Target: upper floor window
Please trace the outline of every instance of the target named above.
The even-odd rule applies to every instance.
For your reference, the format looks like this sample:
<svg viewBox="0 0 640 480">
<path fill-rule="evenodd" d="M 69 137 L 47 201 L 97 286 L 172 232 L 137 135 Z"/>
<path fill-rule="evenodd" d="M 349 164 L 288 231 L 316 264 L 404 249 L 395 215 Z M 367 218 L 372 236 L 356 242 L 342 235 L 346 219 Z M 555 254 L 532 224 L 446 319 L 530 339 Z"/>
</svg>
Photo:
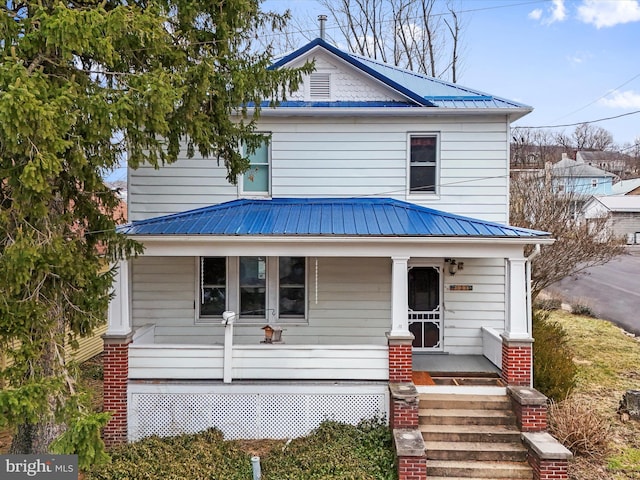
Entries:
<svg viewBox="0 0 640 480">
<path fill-rule="evenodd" d="M 263 143 L 251 154 L 248 155 L 250 163 L 249 169 L 244 173 L 242 181 L 242 192 L 246 194 L 266 195 L 270 194 L 270 144 L 268 139 L 265 139 Z"/>
<path fill-rule="evenodd" d="M 416 194 L 423 193 L 435 193 L 437 189 L 438 145 L 438 136 L 434 134 L 421 134 L 419 135 L 410 135 L 409 140 L 409 146 L 410 150 L 409 159 L 409 175 L 410 193 Z"/>
<path fill-rule="evenodd" d="M 598 186 L 598 179 L 593 179 L 592 178 L 591 183 L 592 188 L 597 188 Z"/>
</svg>

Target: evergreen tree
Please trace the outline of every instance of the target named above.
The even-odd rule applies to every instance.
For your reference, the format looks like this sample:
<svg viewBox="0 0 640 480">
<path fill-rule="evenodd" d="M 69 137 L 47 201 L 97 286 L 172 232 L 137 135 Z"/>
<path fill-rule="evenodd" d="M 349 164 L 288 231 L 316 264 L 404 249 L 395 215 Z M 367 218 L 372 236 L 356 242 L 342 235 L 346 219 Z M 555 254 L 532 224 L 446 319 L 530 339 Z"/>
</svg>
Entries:
<svg viewBox="0 0 640 480">
<path fill-rule="evenodd" d="M 79 452 L 83 463 L 103 458 L 98 432 L 107 417 L 88 414 L 74 385 L 73 372 L 65 362 L 64 348 L 80 336 L 89 334 L 104 321 L 114 272 L 104 266 L 139 251 L 138 245 L 116 233 L 112 213 L 118 202 L 117 194 L 104 186 L 103 175 L 124 159 L 134 168 L 144 163 L 157 167 L 175 161 L 182 142 L 191 156 L 196 151 L 225 163 L 231 182 L 248 167 L 248 160 L 238 153 L 239 142 L 255 148 L 262 138 L 254 130 L 261 101 L 282 98 L 286 92 L 297 88 L 302 72 L 311 70 L 309 64 L 299 70 L 270 70 L 271 50 L 257 52 L 251 45 L 259 29 L 281 29 L 286 17 L 261 12 L 258 0 L 68 0 L 9 0 L 0 5 L 0 221 L 0 347 L 14 362 L 0 373 L 0 422 L 18 427 L 12 447 L 13 453 L 43 453 L 66 428 L 68 433 L 57 444 L 58 451 Z"/>
</svg>

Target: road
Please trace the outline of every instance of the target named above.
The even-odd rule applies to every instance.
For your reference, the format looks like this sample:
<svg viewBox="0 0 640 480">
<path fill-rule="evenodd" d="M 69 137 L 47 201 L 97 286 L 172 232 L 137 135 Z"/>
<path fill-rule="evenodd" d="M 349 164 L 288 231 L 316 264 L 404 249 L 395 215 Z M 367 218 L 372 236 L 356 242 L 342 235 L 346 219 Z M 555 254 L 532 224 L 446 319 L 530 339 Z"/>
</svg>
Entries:
<svg viewBox="0 0 640 480">
<path fill-rule="evenodd" d="M 640 248 L 634 247 L 630 254 L 617 257 L 606 264 L 590 268 L 582 274 L 568 277 L 550 287 L 545 291 L 563 299 L 564 303 L 583 303 L 589 306 L 599 318 L 606 319 L 635 334 L 640 336 Z"/>
</svg>

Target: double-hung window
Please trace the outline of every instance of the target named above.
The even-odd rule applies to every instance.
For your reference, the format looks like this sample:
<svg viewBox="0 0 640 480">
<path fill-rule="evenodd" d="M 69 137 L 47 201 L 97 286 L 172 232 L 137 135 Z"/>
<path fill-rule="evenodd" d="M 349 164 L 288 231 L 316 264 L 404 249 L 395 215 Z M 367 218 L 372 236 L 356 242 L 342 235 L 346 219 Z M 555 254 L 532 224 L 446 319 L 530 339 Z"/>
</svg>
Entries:
<svg viewBox="0 0 640 480">
<path fill-rule="evenodd" d="M 438 143 L 438 135 L 434 134 L 411 134 L 409 138 L 409 190 L 410 194 L 431 194 L 437 192 Z"/>
<path fill-rule="evenodd" d="M 270 195 L 270 143 L 267 137 L 263 142 L 254 152 L 249 154 L 248 158 L 250 162 L 250 168 L 244 173 L 242 181 L 242 193 L 249 195 Z"/>
<path fill-rule="evenodd" d="M 200 316 L 219 316 L 226 310 L 227 292 L 226 280 L 227 276 L 226 257 L 202 257 L 200 263 Z"/>
</svg>

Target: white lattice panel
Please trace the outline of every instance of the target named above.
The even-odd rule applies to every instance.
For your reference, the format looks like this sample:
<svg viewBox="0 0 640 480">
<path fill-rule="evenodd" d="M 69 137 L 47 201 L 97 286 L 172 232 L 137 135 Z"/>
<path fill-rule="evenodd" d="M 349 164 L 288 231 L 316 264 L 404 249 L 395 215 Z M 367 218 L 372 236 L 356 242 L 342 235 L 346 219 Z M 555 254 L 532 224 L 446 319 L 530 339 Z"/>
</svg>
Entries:
<svg viewBox="0 0 640 480">
<path fill-rule="evenodd" d="M 341 388 L 339 384 L 326 388 L 330 393 L 317 393 L 318 387 L 294 388 L 288 386 L 276 394 L 273 386 L 266 387 L 257 385 L 252 388 L 242 388 L 232 393 L 202 391 L 202 385 L 194 386 L 189 393 L 166 392 L 172 388 L 145 385 L 143 390 L 161 389 L 165 392 L 137 391 L 130 387 L 129 440 L 136 440 L 151 435 L 168 436 L 184 433 L 194 433 L 210 427 L 218 427 L 228 439 L 275 438 L 291 438 L 307 434 L 325 420 L 332 420 L 354 424 L 363 419 L 387 414 L 387 403 L 386 385 L 373 388 L 369 385 L 359 387 L 352 385 Z M 183 384 L 173 390 L 189 390 L 189 386 Z"/>
</svg>

